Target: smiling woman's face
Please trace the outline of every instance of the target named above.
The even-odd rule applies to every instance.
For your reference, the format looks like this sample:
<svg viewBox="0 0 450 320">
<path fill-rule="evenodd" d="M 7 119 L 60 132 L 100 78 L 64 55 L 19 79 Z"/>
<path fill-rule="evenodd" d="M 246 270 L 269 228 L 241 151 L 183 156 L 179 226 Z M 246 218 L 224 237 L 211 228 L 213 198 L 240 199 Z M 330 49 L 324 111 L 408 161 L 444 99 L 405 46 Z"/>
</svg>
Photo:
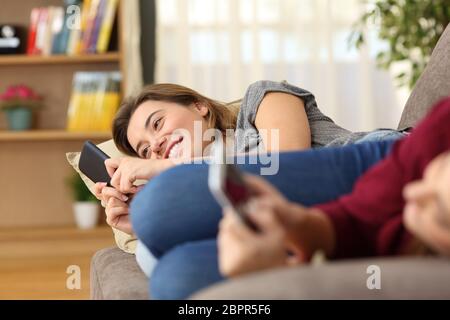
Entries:
<svg viewBox="0 0 450 320">
<path fill-rule="evenodd" d="M 199 157 L 209 142 L 203 142 L 203 133 L 207 128 L 207 123 L 205 117 L 208 113 L 208 108 L 200 104 L 193 104 L 189 108 L 175 103 L 160 101 L 146 101 L 137 108 L 130 119 L 127 132 L 128 141 L 140 158 L 149 158 L 154 159 Z M 195 140 L 202 141 L 200 146 L 194 145 L 194 125 L 197 120 L 201 123 L 202 132 L 195 132 L 195 134 L 201 134 L 201 137 Z"/>
</svg>

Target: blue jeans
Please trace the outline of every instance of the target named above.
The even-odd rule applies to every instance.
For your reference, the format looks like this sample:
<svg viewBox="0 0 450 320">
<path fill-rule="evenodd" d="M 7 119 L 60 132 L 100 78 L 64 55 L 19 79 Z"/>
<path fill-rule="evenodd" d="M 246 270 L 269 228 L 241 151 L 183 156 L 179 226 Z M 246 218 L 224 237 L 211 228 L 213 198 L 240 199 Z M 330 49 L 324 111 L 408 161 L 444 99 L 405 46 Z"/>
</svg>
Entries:
<svg viewBox="0 0 450 320">
<path fill-rule="evenodd" d="M 159 261 L 151 276 L 150 287 L 150 296 L 155 299 L 182 299 L 199 290 L 223 279 L 218 270 L 216 240 L 218 225 L 222 215 L 220 207 L 209 191 L 207 182 L 208 164 L 189 164 L 174 167 L 153 178 L 135 198 L 131 204 L 131 219 L 134 230 L 138 237 Z M 279 174 L 264 177 L 271 183 L 289 200 L 307 206 L 328 202 L 350 192 L 356 180 L 372 166 L 385 157 L 391 150 L 394 140 L 386 140 L 350 145 L 344 147 L 311 149 L 306 151 L 283 153 L 279 155 Z M 248 173 L 259 174 L 261 165 L 239 165 L 240 169 Z"/>
</svg>

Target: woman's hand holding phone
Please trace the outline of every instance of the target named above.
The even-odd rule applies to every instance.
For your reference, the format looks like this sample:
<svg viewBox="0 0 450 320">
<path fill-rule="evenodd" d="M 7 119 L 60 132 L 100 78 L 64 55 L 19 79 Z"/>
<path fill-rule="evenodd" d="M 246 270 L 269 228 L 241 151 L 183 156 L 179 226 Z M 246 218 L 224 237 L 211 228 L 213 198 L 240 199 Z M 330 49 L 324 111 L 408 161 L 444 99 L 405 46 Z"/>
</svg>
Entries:
<svg viewBox="0 0 450 320">
<path fill-rule="evenodd" d="M 100 200 L 105 211 L 107 217 L 106 221 L 110 226 L 129 234 L 133 233 L 131 222 L 129 218 L 129 200 L 143 187 L 133 185 L 137 179 L 148 180 L 164 170 L 175 165 L 169 159 L 161 160 L 143 159 L 128 157 L 118 158 L 105 160 L 105 166 L 111 178 L 110 182 L 111 188 L 104 183 L 96 183 L 95 188 L 96 197 Z"/>
<path fill-rule="evenodd" d="M 169 159 L 144 159 L 129 157 L 123 157 L 121 158 L 109 159 L 105 160 L 105 165 L 110 176 L 111 176 L 111 180 L 110 184 L 119 191 L 124 194 L 133 193 L 137 193 L 137 188 L 134 184 L 135 181 L 140 179 L 149 180 L 156 175 L 169 168 L 176 165 Z"/>
<path fill-rule="evenodd" d="M 129 208 L 128 204 L 129 196 L 126 195 L 111 187 L 108 187 L 106 183 L 96 183 L 94 188 L 96 197 L 101 201 L 101 205 L 105 208 L 106 217 L 106 221 L 108 225 L 115 228 L 128 234 L 133 234 L 133 231 L 130 219 L 129 218 Z"/>
</svg>

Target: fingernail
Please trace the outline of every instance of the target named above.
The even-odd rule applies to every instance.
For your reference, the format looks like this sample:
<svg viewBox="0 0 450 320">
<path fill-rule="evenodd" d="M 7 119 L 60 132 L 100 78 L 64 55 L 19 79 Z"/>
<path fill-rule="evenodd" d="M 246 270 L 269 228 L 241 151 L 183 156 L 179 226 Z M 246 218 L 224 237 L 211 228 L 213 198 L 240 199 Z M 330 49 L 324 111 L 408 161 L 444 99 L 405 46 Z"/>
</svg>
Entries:
<svg viewBox="0 0 450 320">
<path fill-rule="evenodd" d="M 127 201 L 129 198 L 126 196 L 124 196 L 122 197 L 123 201 Z"/>
</svg>

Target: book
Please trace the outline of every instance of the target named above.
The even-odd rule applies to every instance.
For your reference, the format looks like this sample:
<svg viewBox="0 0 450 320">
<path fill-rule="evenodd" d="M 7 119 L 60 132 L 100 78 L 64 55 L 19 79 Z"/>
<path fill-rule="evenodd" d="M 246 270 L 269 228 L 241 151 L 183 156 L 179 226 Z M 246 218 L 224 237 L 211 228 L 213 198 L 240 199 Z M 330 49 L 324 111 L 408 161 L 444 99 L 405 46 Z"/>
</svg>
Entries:
<svg viewBox="0 0 450 320">
<path fill-rule="evenodd" d="M 65 6 L 51 6 L 47 7 L 33 8 L 30 15 L 30 26 L 28 32 L 27 48 L 26 49 L 27 54 L 45 55 L 58 54 L 66 54 L 70 55 L 104 53 L 108 50 L 114 25 L 119 0 L 63 0 Z"/>
<path fill-rule="evenodd" d="M 53 14 L 51 22 L 51 35 L 52 33 L 51 39 L 48 40 L 51 42 L 50 54 L 54 54 L 62 53 L 63 52 L 59 52 L 59 48 L 61 40 L 62 33 L 64 25 L 65 18 L 64 9 L 63 7 L 54 7 L 53 10 Z"/>
<path fill-rule="evenodd" d="M 31 12 L 30 19 L 30 24 L 28 37 L 27 46 L 27 54 L 32 55 L 37 53 L 35 45 L 36 45 L 36 36 L 40 15 L 41 8 L 33 8 Z"/>
<path fill-rule="evenodd" d="M 65 14 L 64 21 L 63 30 L 61 34 L 56 48 L 55 49 L 55 53 L 62 54 L 67 53 L 67 49 L 69 44 L 70 37 L 74 22 L 75 23 L 77 22 L 73 19 L 77 19 L 73 15 L 76 14 L 77 10 L 75 10 L 74 6 L 77 6 L 80 13 L 81 11 L 81 6 L 82 0 L 64 0 L 65 9 L 64 7 Z"/>
<path fill-rule="evenodd" d="M 121 76 L 120 72 L 110 72 L 108 76 L 105 89 L 102 100 L 97 100 L 97 108 L 94 115 L 98 122 L 97 122 L 96 126 L 99 131 L 104 131 L 111 132 L 112 128 L 112 124 L 115 116 L 119 108 L 120 104 L 120 90 Z"/>
<path fill-rule="evenodd" d="M 108 0 L 100 0 L 100 1 L 95 19 L 94 26 L 91 35 L 87 44 L 87 52 L 90 53 L 96 53 L 97 51 L 97 45 L 100 29 L 104 16 Z"/>
<path fill-rule="evenodd" d="M 118 0 L 108 0 L 100 30 L 97 42 L 97 53 L 105 53 L 108 49 L 111 37 L 112 30 L 115 18 L 118 5 Z"/>
<path fill-rule="evenodd" d="M 42 54 L 45 55 L 50 55 L 52 50 L 53 37 L 54 37 L 53 29 L 53 25 L 55 18 L 56 20 L 57 13 L 59 8 L 57 7 L 51 6 L 47 8 L 47 16 L 44 34 L 42 42 L 43 40 Z"/>
<path fill-rule="evenodd" d="M 81 14 L 81 23 L 79 33 L 75 50 L 76 55 L 77 54 L 81 54 L 83 51 L 83 40 L 85 36 L 87 24 L 89 17 L 90 10 L 92 3 L 95 0 L 84 0 L 83 2 Z"/>
<path fill-rule="evenodd" d="M 34 54 L 42 54 L 43 52 L 45 41 L 47 31 L 48 15 L 48 8 L 41 8 L 40 11 L 39 18 L 36 31 L 36 36 L 34 50 Z"/>
<path fill-rule="evenodd" d="M 80 44 L 85 28 L 87 16 L 90 6 L 91 0 L 84 0 L 84 1 L 80 3 L 81 7 L 81 9 L 80 28 L 73 28 L 70 35 L 68 44 L 67 49 L 67 54 L 72 55 L 76 55 L 80 53 L 81 44 Z"/>
<path fill-rule="evenodd" d="M 97 131 L 110 132 L 112 128 L 112 123 L 120 102 L 120 85 L 121 77 L 120 72 L 76 72 L 73 79 L 73 87 L 67 115 L 67 130 L 72 131 Z"/>
<path fill-rule="evenodd" d="M 86 22 L 85 28 L 83 33 L 83 37 L 80 43 L 80 49 L 79 49 L 81 53 L 87 53 L 89 44 L 93 35 L 95 24 L 96 16 L 98 15 L 98 11 L 101 0 L 91 0 L 91 2 Z"/>
</svg>

